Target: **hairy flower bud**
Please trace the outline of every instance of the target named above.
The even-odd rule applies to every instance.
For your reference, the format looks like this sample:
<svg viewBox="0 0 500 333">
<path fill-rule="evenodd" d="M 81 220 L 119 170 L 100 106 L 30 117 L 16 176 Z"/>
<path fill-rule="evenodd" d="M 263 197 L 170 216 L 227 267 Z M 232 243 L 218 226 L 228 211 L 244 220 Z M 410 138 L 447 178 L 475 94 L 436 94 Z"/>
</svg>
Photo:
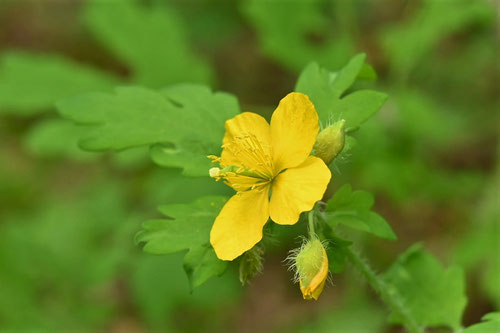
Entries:
<svg viewBox="0 0 500 333">
<path fill-rule="evenodd" d="M 322 291 L 328 275 L 328 258 L 324 247 L 319 239 L 315 238 L 316 239 L 309 240 L 301 247 L 296 256 L 295 260 L 295 264 L 300 284 L 300 288 L 303 295 L 304 299 L 309 300 L 313 299 L 317 300 Z"/>
<path fill-rule="evenodd" d="M 328 165 L 332 162 L 335 157 L 341 152 L 344 146 L 345 138 L 344 128 L 345 124 L 345 120 L 340 120 L 334 124 L 329 126 L 321 131 L 318 135 L 314 147 L 314 155 L 320 158 Z"/>
</svg>

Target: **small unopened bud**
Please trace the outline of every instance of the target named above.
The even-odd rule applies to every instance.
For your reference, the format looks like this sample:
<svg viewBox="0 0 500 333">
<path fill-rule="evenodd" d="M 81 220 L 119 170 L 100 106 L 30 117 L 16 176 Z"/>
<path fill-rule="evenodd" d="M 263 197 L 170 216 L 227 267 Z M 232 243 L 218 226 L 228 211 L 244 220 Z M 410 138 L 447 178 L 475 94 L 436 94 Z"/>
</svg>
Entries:
<svg viewBox="0 0 500 333">
<path fill-rule="evenodd" d="M 328 258 L 324 247 L 320 240 L 316 238 L 308 240 L 300 249 L 295 259 L 295 264 L 300 284 L 300 288 L 304 299 L 309 300 L 313 299 L 317 300 L 321 293 L 328 275 Z"/>
<path fill-rule="evenodd" d="M 216 167 L 214 167 L 209 169 L 209 173 L 210 177 L 215 178 L 219 176 L 220 172 L 220 168 Z"/>
<path fill-rule="evenodd" d="M 318 135 L 316 142 L 314 146 L 314 155 L 320 158 L 328 165 L 332 162 L 334 158 L 338 156 L 342 150 L 344 146 L 345 140 L 345 134 L 344 132 L 345 120 L 340 120 L 334 124 L 329 126 L 321 131 Z"/>
</svg>

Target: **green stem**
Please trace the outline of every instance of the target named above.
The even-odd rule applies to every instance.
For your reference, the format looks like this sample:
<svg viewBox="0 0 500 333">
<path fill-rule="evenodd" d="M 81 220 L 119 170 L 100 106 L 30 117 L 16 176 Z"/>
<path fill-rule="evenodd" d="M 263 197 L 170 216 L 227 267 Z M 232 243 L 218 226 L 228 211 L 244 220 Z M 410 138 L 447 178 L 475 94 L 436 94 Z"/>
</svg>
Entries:
<svg viewBox="0 0 500 333">
<path fill-rule="evenodd" d="M 393 311 L 400 315 L 404 327 L 411 333 L 424 333 L 423 329 L 418 324 L 406 307 L 405 307 L 397 294 L 389 289 L 384 280 L 379 277 L 373 270 L 367 262 L 349 248 L 346 248 L 347 255 L 352 264 L 358 269 L 381 298 L 389 307 Z"/>
<path fill-rule="evenodd" d="M 315 231 L 314 220 L 314 215 L 315 211 L 313 208 L 308 214 L 308 220 L 309 234 L 311 239 L 314 237 L 316 237 Z"/>
</svg>

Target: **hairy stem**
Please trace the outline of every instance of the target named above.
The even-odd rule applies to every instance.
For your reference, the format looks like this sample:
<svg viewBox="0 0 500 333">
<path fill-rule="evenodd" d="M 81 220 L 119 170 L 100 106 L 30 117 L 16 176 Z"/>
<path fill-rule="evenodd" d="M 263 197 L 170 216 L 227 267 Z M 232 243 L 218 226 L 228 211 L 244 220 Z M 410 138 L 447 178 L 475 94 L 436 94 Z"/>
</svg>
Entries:
<svg viewBox="0 0 500 333">
<path fill-rule="evenodd" d="M 400 315 L 404 327 L 411 333 L 424 333 L 423 328 L 419 327 L 416 321 L 400 299 L 398 295 L 391 291 L 383 279 L 380 278 L 373 270 L 367 262 L 349 248 L 346 248 L 347 255 L 352 264 L 358 269 L 367 280 L 370 285 L 388 306 L 393 311 Z"/>
</svg>

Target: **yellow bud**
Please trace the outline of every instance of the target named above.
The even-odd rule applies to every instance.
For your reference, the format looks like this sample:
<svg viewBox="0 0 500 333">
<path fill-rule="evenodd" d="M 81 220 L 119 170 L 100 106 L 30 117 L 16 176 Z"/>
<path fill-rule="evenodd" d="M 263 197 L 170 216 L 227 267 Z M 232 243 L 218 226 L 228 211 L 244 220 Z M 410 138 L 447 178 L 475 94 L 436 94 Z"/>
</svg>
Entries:
<svg viewBox="0 0 500 333">
<path fill-rule="evenodd" d="M 323 245 L 319 239 L 312 239 L 303 245 L 296 257 L 296 267 L 299 279 L 301 291 L 304 299 L 309 300 L 313 299 L 317 300 L 319 297 L 322 291 L 328 275 L 328 258 Z"/>
<path fill-rule="evenodd" d="M 335 157 L 341 152 L 344 146 L 345 140 L 344 125 L 345 127 L 345 120 L 340 120 L 334 124 L 329 126 L 321 131 L 318 135 L 316 142 L 314 146 L 314 155 L 320 158 L 328 165 L 332 162 Z"/>
</svg>

